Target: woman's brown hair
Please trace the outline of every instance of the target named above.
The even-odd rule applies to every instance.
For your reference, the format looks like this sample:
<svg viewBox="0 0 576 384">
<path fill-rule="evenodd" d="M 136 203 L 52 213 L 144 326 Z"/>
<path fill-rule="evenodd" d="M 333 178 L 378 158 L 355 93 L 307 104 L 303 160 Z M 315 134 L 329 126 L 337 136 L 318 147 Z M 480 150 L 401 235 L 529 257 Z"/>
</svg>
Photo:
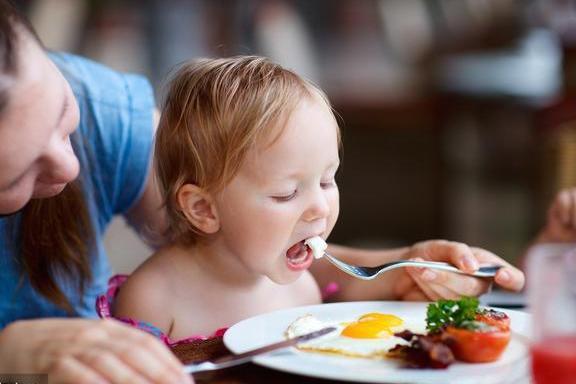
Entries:
<svg viewBox="0 0 576 384">
<path fill-rule="evenodd" d="M 249 151 L 257 145 L 272 142 L 280 135 L 289 116 L 304 98 L 320 100 L 330 109 L 330 105 L 325 95 L 318 87 L 289 70 L 263 57 L 251 56 L 238 56 L 229 58 L 196 60 L 183 64 L 175 73 L 169 83 L 156 136 L 155 153 L 155 165 L 168 216 L 169 233 L 174 241 L 193 243 L 203 234 L 188 221 L 178 205 L 177 193 L 184 184 L 194 184 L 211 193 L 218 192 L 234 177 Z"/>
<path fill-rule="evenodd" d="M 73 314 L 73 305 L 63 292 L 58 282 L 66 281 L 75 284 L 82 295 L 86 284 L 91 279 L 90 252 L 94 243 L 94 234 L 83 192 L 81 180 L 79 179 L 66 187 L 62 193 L 52 198 L 31 200 L 20 213 L 20 222 L 15 217 L 11 219 L 12 224 L 17 223 L 17 227 L 9 228 L 8 238 L 12 238 L 13 233 L 17 233 L 17 244 L 10 244 L 19 255 L 18 261 L 21 267 L 23 278 L 27 277 L 32 287 L 42 295 L 58 306 Z M 22 38 L 31 38 L 41 44 L 30 24 L 21 16 L 8 0 L 0 0 L 0 78 L 14 79 L 18 74 L 19 53 L 18 48 Z M 0 119 L 10 96 L 10 81 L 0 81 Z M 74 141 L 79 142 L 78 137 L 73 137 Z"/>
</svg>

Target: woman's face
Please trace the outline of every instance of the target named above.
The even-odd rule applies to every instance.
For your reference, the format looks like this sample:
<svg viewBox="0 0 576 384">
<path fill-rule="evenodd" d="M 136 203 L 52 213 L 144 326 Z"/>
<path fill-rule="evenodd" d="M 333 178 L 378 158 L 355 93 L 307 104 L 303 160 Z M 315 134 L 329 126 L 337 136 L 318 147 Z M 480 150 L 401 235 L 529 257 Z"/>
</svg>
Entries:
<svg viewBox="0 0 576 384">
<path fill-rule="evenodd" d="M 17 46 L 18 52 L 16 76 L 0 80 L 9 82 L 7 103 L 0 115 L 0 214 L 11 214 L 23 208 L 30 199 L 51 197 L 60 193 L 66 185 L 77 177 L 79 170 L 79 162 L 73 151 L 70 140 L 70 135 L 77 127 L 79 120 L 79 111 L 76 101 L 66 80 L 37 43 L 25 33 L 21 33 L 22 37 Z"/>
</svg>

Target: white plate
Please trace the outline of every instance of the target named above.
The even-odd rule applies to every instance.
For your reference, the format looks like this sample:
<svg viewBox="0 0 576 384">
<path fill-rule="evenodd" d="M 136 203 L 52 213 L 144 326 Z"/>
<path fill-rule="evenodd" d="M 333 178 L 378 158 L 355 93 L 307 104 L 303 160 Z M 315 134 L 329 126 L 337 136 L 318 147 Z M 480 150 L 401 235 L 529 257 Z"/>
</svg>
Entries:
<svg viewBox="0 0 576 384">
<path fill-rule="evenodd" d="M 341 357 L 301 351 L 294 348 L 286 349 L 255 358 L 254 363 L 270 368 L 291 373 L 336 380 L 376 383 L 423 383 L 436 384 L 459 383 L 488 383 L 511 382 L 516 377 L 525 377 L 528 366 L 528 348 L 523 338 L 530 335 L 530 316 L 523 312 L 502 309 L 510 316 L 513 336 L 505 352 L 497 362 L 480 364 L 455 363 L 445 370 L 425 370 L 403 369 L 396 361 Z M 349 302 L 300 307 L 272 312 L 244 320 L 231 327 L 224 335 L 224 343 L 233 353 L 239 353 L 284 339 L 284 332 L 290 323 L 300 316 L 310 313 L 322 321 L 331 322 L 350 321 L 363 314 L 375 311 L 394 314 L 406 320 L 424 322 L 427 303 L 393 302 Z"/>
</svg>

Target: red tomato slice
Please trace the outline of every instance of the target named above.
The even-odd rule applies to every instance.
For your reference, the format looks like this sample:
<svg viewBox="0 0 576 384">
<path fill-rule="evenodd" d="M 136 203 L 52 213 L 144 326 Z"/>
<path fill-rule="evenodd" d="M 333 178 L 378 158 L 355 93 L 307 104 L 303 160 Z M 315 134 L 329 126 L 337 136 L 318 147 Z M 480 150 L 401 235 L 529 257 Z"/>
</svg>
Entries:
<svg viewBox="0 0 576 384">
<path fill-rule="evenodd" d="M 503 330 L 510 330 L 510 319 L 507 314 L 503 312 L 490 309 L 476 315 L 476 321 L 479 321 L 489 325 L 497 327 Z"/>
<path fill-rule="evenodd" d="M 502 354 L 509 342 L 510 338 L 510 331 L 496 328 L 492 331 L 485 331 L 483 332 L 449 326 L 444 331 L 442 338 L 449 346 L 457 359 L 463 361 L 472 363 L 491 362 L 497 360 Z"/>
</svg>

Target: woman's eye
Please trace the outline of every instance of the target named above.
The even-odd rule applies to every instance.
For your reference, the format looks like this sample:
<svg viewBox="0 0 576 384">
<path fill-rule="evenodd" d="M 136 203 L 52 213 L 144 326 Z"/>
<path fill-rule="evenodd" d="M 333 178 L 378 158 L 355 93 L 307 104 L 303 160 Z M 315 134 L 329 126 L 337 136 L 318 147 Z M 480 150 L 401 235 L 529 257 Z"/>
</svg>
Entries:
<svg viewBox="0 0 576 384">
<path fill-rule="evenodd" d="M 273 196 L 273 199 L 279 202 L 286 202 L 292 199 L 296 196 L 296 192 L 297 192 L 296 190 L 289 194 L 290 195 Z"/>
</svg>

